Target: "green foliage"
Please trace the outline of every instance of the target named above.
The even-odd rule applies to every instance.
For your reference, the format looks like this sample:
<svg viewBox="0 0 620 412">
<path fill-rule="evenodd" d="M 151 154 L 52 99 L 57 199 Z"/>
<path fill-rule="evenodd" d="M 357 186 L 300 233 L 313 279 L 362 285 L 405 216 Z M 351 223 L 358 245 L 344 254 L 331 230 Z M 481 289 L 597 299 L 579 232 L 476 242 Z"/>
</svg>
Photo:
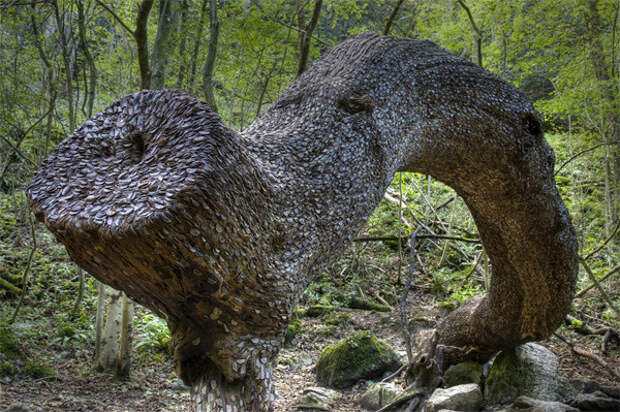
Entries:
<svg viewBox="0 0 620 412">
<path fill-rule="evenodd" d="M 19 359 L 21 356 L 20 345 L 19 341 L 11 327 L 7 325 L 0 325 L 0 353 L 2 353 L 6 359 L 12 360 Z"/>
<path fill-rule="evenodd" d="M 0 377 L 11 377 L 17 373 L 17 369 L 9 362 L 3 361 L 5 362 L 0 362 Z"/>
<path fill-rule="evenodd" d="M 143 352 L 149 352 L 154 354 L 161 353 L 171 356 L 173 352 L 172 338 L 165 320 L 151 314 L 146 314 L 139 322 L 137 326 L 140 336 L 136 345 L 136 350 Z"/>
<path fill-rule="evenodd" d="M 37 361 L 26 361 L 21 371 L 23 375 L 34 379 L 51 378 L 55 377 L 55 372 L 52 368 L 45 364 L 41 362 Z"/>
</svg>

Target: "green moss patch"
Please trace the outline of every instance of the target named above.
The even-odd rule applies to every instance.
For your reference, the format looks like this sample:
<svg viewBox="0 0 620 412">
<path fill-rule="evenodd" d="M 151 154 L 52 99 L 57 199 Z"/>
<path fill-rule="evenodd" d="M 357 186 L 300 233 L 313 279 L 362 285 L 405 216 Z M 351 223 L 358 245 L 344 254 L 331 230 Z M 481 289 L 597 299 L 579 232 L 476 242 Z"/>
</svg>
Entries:
<svg viewBox="0 0 620 412">
<path fill-rule="evenodd" d="M 360 379 L 372 379 L 380 376 L 386 372 L 398 369 L 401 364 L 395 351 L 384 342 L 380 341 L 370 332 L 361 331 L 353 333 L 343 340 L 325 348 L 320 356 L 316 366 L 317 380 L 324 385 L 336 388 L 344 388 L 352 385 Z"/>
<path fill-rule="evenodd" d="M 302 332 L 303 328 L 302 323 L 300 320 L 296 319 L 292 321 L 291 322 L 287 328 L 285 338 L 285 344 L 288 345 L 292 344 L 293 339 L 300 333 Z"/>
<path fill-rule="evenodd" d="M 330 313 L 334 311 L 334 307 L 329 305 L 315 305 L 308 307 L 305 312 L 305 316 L 307 317 L 311 317 L 312 318 L 321 316 Z"/>
<path fill-rule="evenodd" d="M 349 308 L 355 309 L 368 310 L 372 310 L 382 312 L 387 312 L 391 311 L 391 307 L 373 302 L 367 299 L 363 299 L 359 297 L 353 297 L 349 303 Z"/>
<path fill-rule="evenodd" d="M 20 358 L 20 347 L 19 342 L 13 331 L 10 327 L 6 326 L 0 326 L 0 353 L 2 353 L 6 359 L 13 360 Z"/>
</svg>

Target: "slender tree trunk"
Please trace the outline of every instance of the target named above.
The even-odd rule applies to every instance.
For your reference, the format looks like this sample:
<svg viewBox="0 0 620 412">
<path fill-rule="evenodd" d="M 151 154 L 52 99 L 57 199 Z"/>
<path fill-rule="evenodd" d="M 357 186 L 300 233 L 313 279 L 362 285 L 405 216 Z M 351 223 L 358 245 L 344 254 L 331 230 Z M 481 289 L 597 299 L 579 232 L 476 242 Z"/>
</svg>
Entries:
<svg viewBox="0 0 620 412">
<path fill-rule="evenodd" d="M 97 302 L 97 306 L 95 324 L 96 333 L 95 346 L 95 364 L 101 355 L 102 338 L 104 315 L 105 298 L 106 290 L 105 292 L 106 286 L 101 281 L 97 281 L 97 289 L 98 293 Z"/>
<path fill-rule="evenodd" d="M 115 369 L 117 378 L 125 379 L 129 377 L 131 362 L 132 334 L 132 325 L 134 310 L 134 303 L 129 299 L 125 293 L 122 293 L 121 304 L 121 310 L 120 319 L 121 325 Z"/>
<path fill-rule="evenodd" d="M 187 69 L 186 58 L 186 45 L 187 37 L 185 34 L 186 20 L 187 20 L 189 5 L 187 0 L 182 0 L 181 8 L 182 8 L 180 20 L 178 22 L 178 27 L 177 31 L 181 34 L 179 44 L 179 70 L 178 70 L 176 87 L 179 89 L 183 88 L 185 78 L 185 74 Z"/>
<path fill-rule="evenodd" d="M 213 87 L 213 72 L 215 63 L 219 33 L 219 24 L 217 16 L 217 0 L 210 0 L 210 8 L 209 12 L 210 22 L 210 35 L 208 47 L 208 52 L 203 75 L 203 90 L 205 95 L 205 99 L 213 111 L 217 112 L 217 107 Z"/>
<path fill-rule="evenodd" d="M 133 34 L 137 46 L 138 56 L 138 60 L 140 71 L 140 89 L 150 89 L 151 75 L 149 60 L 147 28 L 148 18 L 154 2 L 154 0 L 143 0 L 139 6 L 136 21 L 136 28 Z"/>
<path fill-rule="evenodd" d="M 301 75 L 306 69 L 308 62 L 311 40 L 313 32 L 318 22 L 319 17 L 322 5 L 322 0 L 315 0 L 312 16 L 308 24 L 305 24 L 304 13 L 304 9 L 305 1 L 301 0 L 298 0 L 297 7 L 297 16 L 299 31 L 299 47 L 300 55 L 297 72 L 297 77 Z"/>
<path fill-rule="evenodd" d="M 72 63 L 68 43 L 67 34 L 65 30 L 64 14 L 60 12 L 57 0 L 54 0 L 53 5 L 55 18 L 58 30 L 64 65 L 65 75 L 65 86 L 67 97 L 67 102 L 69 114 L 69 126 L 70 130 L 74 130 L 76 125 L 74 101 L 73 97 L 72 72 Z M 69 36 L 71 36 L 71 32 L 69 32 Z"/>
<path fill-rule="evenodd" d="M 391 13 L 386 23 L 386 25 L 383 33 L 384 35 L 388 35 L 390 31 L 391 27 L 400 8 L 404 2 L 404 0 L 398 0 Z"/>
<path fill-rule="evenodd" d="M 620 182 L 620 116 L 618 102 L 618 89 L 617 74 L 614 68 L 615 62 L 607 63 L 601 38 L 602 32 L 600 14 L 598 8 L 598 0 L 587 0 L 586 21 L 590 37 L 590 59 L 603 101 L 601 105 L 602 109 L 601 132 L 604 143 L 615 144 L 612 149 L 614 153 L 608 153 L 611 158 L 612 166 L 606 169 L 611 176 L 607 177 L 609 181 L 606 195 L 609 199 L 608 203 L 610 208 L 607 223 L 610 227 L 610 220 L 618 220 L 618 194 Z M 614 18 L 614 31 L 617 19 L 617 9 Z M 612 56 L 615 55 L 615 45 L 612 45 Z"/>
<path fill-rule="evenodd" d="M 151 78 L 151 89 L 160 89 L 164 88 L 168 61 L 171 47 L 170 36 L 172 28 L 175 24 L 176 16 L 176 2 L 173 0 L 160 0 L 159 5 L 159 19 L 157 29 L 157 33 L 151 56 L 152 73 Z"/>
<path fill-rule="evenodd" d="M 203 0 L 202 3 L 200 16 L 198 28 L 195 39 L 194 46 L 191 58 L 191 66 L 189 84 L 189 90 L 191 94 L 195 94 L 195 82 L 197 67 L 197 62 L 200 49 L 202 35 L 206 13 L 207 4 L 208 4 L 210 0 Z"/>
<path fill-rule="evenodd" d="M 88 46 L 86 31 L 86 22 L 84 10 L 84 0 L 78 0 L 77 3 L 79 30 L 79 34 L 81 47 L 88 64 L 89 70 L 89 76 L 88 80 L 89 84 L 87 88 L 87 99 L 86 97 L 87 104 L 86 117 L 90 117 L 92 115 L 96 91 L 97 75 L 96 67 Z"/>
<path fill-rule="evenodd" d="M 101 371 L 114 371 L 116 368 L 116 362 L 118 351 L 118 346 L 120 338 L 120 328 L 121 330 L 120 316 L 122 308 L 122 292 L 113 289 L 109 287 L 105 287 L 105 306 L 105 314 L 104 323 L 101 335 L 101 339 L 95 364 L 97 369 Z"/>
<path fill-rule="evenodd" d="M 483 66 L 482 53 L 482 35 L 481 31 L 476 24 L 470 9 L 462 0 L 457 0 L 458 4 L 464 9 L 468 16 L 472 29 L 474 33 L 474 37 L 476 49 L 477 61 L 478 65 Z"/>
<path fill-rule="evenodd" d="M 265 95 L 268 87 L 269 82 L 277 66 L 278 60 L 279 59 L 274 59 L 273 65 L 272 66 L 269 71 L 266 75 L 263 83 L 262 86 L 257 106 L 256 115 L 257 116 L 259 115 L 261 110 L 264 98 Z"/>
</svg>

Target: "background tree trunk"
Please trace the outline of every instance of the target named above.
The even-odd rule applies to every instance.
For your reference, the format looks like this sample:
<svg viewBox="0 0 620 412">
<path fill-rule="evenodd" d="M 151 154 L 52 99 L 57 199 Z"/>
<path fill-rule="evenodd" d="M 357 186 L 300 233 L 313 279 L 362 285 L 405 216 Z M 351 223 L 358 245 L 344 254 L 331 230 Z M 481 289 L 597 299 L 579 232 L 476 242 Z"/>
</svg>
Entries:
<svg viewBox="0 0 620 412">
<path fill-rule="evenodd" d="M 297 71 L 297 77 L 301 75 L 306 69 L 308 62 L 312 36 L 314 30 L 318 22 L 319 17 L 322 5 L 322 0 L 315 0 L 312 15 L 310 20 L 306 25 L 305 20 L 305 15 L 304 11 L 306 2 L 303 0 L 298 0 L 297 5 L 297 17 L 299 33 L 299 61 Z"/>
<path fill-rule="evenodd" d="M 210 34 L 208 46 L 207 58 L 205 64 L 203 75 L 203 90 L 206 101 L 214 112 L 217 112 L 217 108 L 213 86 L 213 72 L 215 64 L 219 34 L 219 23 L 217 15 L 217 0 L 210 0 L 209 6 L 210 28 Z"/>
<path fill-rule="evenodd" d="M 159 18 L 157 28 L 157 33 L 153 48 L 151 55 L 151 60 L 152 72 L 150 89 L 159 89 L 164 88 L 166 73 L 171 47 L 171 40 L 170 36 L 172 28 L 176 25 L 177 3 L 175 0 L 159 0 Z"/>
</svg>

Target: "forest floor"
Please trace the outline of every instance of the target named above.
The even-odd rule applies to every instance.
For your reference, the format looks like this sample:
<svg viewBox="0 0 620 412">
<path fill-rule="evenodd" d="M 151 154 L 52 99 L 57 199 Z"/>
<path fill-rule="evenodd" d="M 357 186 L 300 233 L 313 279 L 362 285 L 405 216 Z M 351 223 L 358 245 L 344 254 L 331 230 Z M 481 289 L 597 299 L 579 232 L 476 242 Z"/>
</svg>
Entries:
<svg viewBox="0 0 620 412">
<path fill-rule="evenodd" d="M 171 358 L 135 365 L 129 382 L 114 382 L 109 375 L 93 373 L 84 368 L 90 361 L 91 351 L 85 351 L 78 354 L 68 349 L 59 353 L 49 353 L 57 376 L 53 379 L 36 379 L 16 380 L 0 385 L 0 411 L 13 404 L 23 404 L 33 411 L 169 411 L 189 410 L 189 394 L 173 373 Z M 336 310 L 347 314 L 348 322 L 335 328 L 326 328 L 322 317 L 312 318 L 302 318 L 303 330 L 295 339 L 292 346 L 286 348 L 281 352 L 279 364 L 275 371 L 275 383 L 277 395 L 275 410 L 279 412 L 295 410 L 305 387 L 319 386 L 312 370 L 323 348 L 343 338 L 353 331 L 369 330 L 392 346 L 406 360 L 400 325 L 400 313 L 396 308 L 390 312 L 382 312 L 341 309 Z M 619 385 L 599 365 L 587 359 L 573 355 L 567 345 L 553 337 L 542 343 L 560 357 L 560 374 L 568 379 L 594 380 L 605 385 Z M 409 319 L 420 318 L 439 320 L 446 311 L 438 308 L 435 298 L 429 294 L 414 291 L 410 297 Z M 370 382 L 362 381 L 349 390 L 342 391 L 342 398 L 336 402 L 334 411 L 360 411 L 357 400 Z M 577 345 L 594 353 L 600 353 L 600 337 L 579 335 L 567 329 L 561 333 Z M 616 346 L 605 360 L 613 367 L 620 368 L 620 352 Z"/>
</svg>

